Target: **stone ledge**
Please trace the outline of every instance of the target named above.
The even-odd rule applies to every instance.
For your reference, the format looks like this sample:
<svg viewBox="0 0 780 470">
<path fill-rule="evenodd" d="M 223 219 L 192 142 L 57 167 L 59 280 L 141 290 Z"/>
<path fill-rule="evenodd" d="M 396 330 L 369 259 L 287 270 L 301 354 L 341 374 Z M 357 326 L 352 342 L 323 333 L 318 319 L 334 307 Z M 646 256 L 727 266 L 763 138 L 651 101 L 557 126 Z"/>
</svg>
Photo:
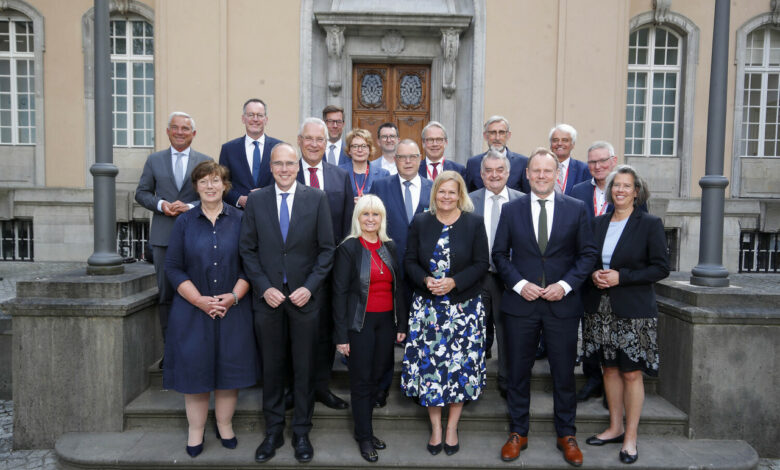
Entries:
<svg viewBox="0 0 780 470">
<path fill-rule="evenodd" d="M 125 265 L 125 271 L 121 274 L 101 276 L 87 274 L 85 269 L 81 268 L 39 279 L 19 281 L 16 287 L 17 299 L 33 299 L 42 300 L 51 298 L 56 299 L 100 299 L 109 303 L 113 300 L 127 297 L 156 287 L 156 280 L 153 265 L 144 263 L 131 263 Z"/>
<path fill-rule="evenodd" d="M 157 304 L 157 292 L 154 288 L 132 295 L 120 300 L 94 299 L 52 299 L 32 298 L 24 299 L 16 298 L 1 304 L 12 316 L 20 317 L 124 317 L 146 308 Z"/>
</svg>

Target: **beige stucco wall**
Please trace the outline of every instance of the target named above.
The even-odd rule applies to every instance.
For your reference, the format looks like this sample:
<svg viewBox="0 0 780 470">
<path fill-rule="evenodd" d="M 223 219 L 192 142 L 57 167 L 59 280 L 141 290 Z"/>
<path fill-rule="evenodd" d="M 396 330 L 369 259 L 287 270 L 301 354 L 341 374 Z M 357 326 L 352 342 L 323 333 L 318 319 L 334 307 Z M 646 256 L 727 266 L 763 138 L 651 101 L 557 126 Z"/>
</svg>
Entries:
<svg viewBox="0 0 780 470">
<path fill-rule="evenodd" d="M 248 97 L 259 97 L 268 103 L 269 121 L 266 132 L 274 137 L 290 140 L 297 134 L 299 85 L 299 42 L 300 6 L 298 1 L 208 0 L 157 0 L 154 5 L 156 21 L 156 85 L 157 147 L 162 149 L 167 142 L 165 127 L 168 114 L 176 110 L 186 111 L 195 118 L 198 132 L 192 147 L 217 159 L 221 144 L 244 133 L 241 117 L 241 106 Z"/>
</svg>

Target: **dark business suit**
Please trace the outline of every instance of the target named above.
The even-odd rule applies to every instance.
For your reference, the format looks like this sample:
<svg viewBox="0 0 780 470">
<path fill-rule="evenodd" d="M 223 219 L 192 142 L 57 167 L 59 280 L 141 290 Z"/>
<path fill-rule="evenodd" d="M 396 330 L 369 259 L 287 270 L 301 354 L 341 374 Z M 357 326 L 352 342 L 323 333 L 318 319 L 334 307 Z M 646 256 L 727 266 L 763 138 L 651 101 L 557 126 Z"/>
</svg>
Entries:
<svg viewBox="0 0 780 470">
<path fill-rule="evenodd" d="M 558 436 L 575 435 L 576 395 L 574 372 L 579 319 L 583 310 L 579 289 L 595 265 L 596 250 L 584 204 L 580 201 L 555 193 L 550 234 L 545 252 L 541 253 L 533 225 L 530 194 L 503 205 L 493 248 L 493 260 L 507 288 L 502 298 L 501 309 L 504 316 L 506 337 L 514 338 L 507 345 L 509 387 L 507 397 L 510 419 L 510 431 L 527 437 L 529 424 L 530 378 L 540 332 L 544 331 L 547 343 L 548 355 L 554 386 L 554 422 Z M 563 280 L 573 289 L 559 301 L 552 302 L 539 298 L 530 302 L 511 289 L 523 279 L 543 287 Z"/>
<path fill-rule="evenodd" d="M 226 193 L 224 199 L 227 203 L 235 207 L 240 196 L 246 196 L 254 189 L 267 186 L 274 183 L 270 168 L 270 159 L 271 151 L 280 141 L 265 134 L 265 140 L 262 153 L 257 185 L 255 184 L 251 167 L 247 159 L 245 143 L 245 136 L 232 140 L 222 145 L 218 162 L 230 170 L 231 190 Z"/>
<path fill-rule="evenodd" d="M 284 382 L 287 350 L 290 345 L 294 377 L 294 395 L 293 432 L 299 436 L 307 434 L 311 428 L 311 420 L 313 409 L 313 384 L 315 344 L 319 334 L 319 312 L 323 299 L 323 284 L 331 268 L 335 249 L 331 219 L 326 195 L 321 191 L 296 183 L 286 242 L 282 238 L 274 184 L 250 193 L 242 224 L 239 248 L 245 273 L 252 285 L 255 328 L 262 354 L 263 366 L 263 409 L 267 434 L 281 433 L 284 426 Z M 302 307 L 295 306 L 287 298 L 278 308 L 271 308 L 262 295 L 272 286 L 287 296 L 300 287 L 306 287 L 312 294 L 310 300 Z"/>
<path fill-rule="evenodd" d="M 462 165 L 456 162 L 451 161 L 443 158 L 440 162 L 441 163 L 438 167 L 438 174 L 440 174 L 444 171 L 452 170 L 458 172 L 465 180 L 466 176 L 466 168 Z M 427 169 L 427 161 L 424 157 L 421 161 L 418 173 L 422 178 L 429 179 Z"/>
<path fill-rule="evenodd" d="M 512 152 L 507 148 L 506 156 L 510 164 L 510 173 L 507 182 L 508 187 L 524 193 L 530 192 L 530 187 L 526 173 L 528 158 L 524 155 Z M 483 157 L 488 153 L 485 152 L 468 159 L 466 166 L 466 173 L 465 180 L 469 191 L 472 192 L 484 187 L 484 183 L 481 176 L 481 164 Z"/>
<path fill-rule="evenodd" d="M 574 186 L 584 181 L 591 180 L 592 176 L 588 168 L 587 163 L 577 160 L 570 156 L 568 167 L 568 176 L 566 180 L 566 186 L 563 193 L 569 196 Z M 560 175 L 560 179 L 564 179 L 564 175 Z"/>
<path fill-rule="evenodd" d="M 498 344 L 498 385 L 500 390 L 506 390 L 506 361 L 504 328 L 500 310 L 500 302 L 504 287 L 497 272 L 491 269 L 484 278 L 482 284 L 482 299 L 486 315 L 486 351 L 490 350 L 495 338 Z M 468 194 L 474 206 L 474 213 L 484 218 L 485 202 L 485 197 L 491 197 L 493 193 L 489 193 L 484 187 Z M 507 187 L 508 193 L 508 203 L 524 195 L 522 192 Z M 493 334 L 493 325 L 495 325 L 495 337 Z M 490 234 L 486 232 L 489 240 Z"/>
<path fill-rule="evenodd" d="M 323 157 L 322 166 L 322 178 L 321 185 L 324 189 L 329 203 L 333 233 L 336 244 L 340 243 L 350 232 L 352 218 L 354 206 L 354 200 L 350 184 L 349 174 L 343 169 L 330 164 Z M 329 276 L 325 281 L 323 304 L 321 308 L 320 323 L 320 330 L 317 338 L 318 344 L 316 349 L 314 387 L 317 392 L 327 392 L 335 354 L 335 344 L 332 339 L 333 335 L 333 323 L 331 295 L 331 282 Z M 297 179 L 301 185 L 305 185 L 303 164 L 301 161 Z"/>
<path fill-rule="evenodd" d="M 158 313 L 163 336 L 165 338 L 168 321 L 168 313 L 175 289 L 170 284 L 165 274 L 164 266 L 169 239 L 176 217 L 169 216 L 158 210 L 158 204 L 162 199 L 170 203 L 177 201 L 195 205 L 199 204 L 199 197 L 192 184 L 190 179 L 192 171 L 197 164 L 212 158 L 208 156 L 190 149 L 188 161 L 181 189 L 177 188 L 174 173 L 172 154 L 170 148 L 153 153 L 146 160 L 135 194 L 135 200 L 144 207 L 153 213 L 149 243 L 152 247 L 159 297 Z"/>
<path fill-rule="evenodd" d="M 596 288 L 589 276 L 585 287 L 583 297 L 586 312 L 594 313 L 598 310 L 601 294 L 605 292 L 609 294 L 612 310 L 618 318 L 645 318 L 657 316 L 657 308 L 653 284 L 669 275 L 669 264 L 665 233 L 661 219 L 648 213 L 635 208 L 617 242 L 609 264 L 610 268 L 619 272 L 619 284 L 604 290 Z M 593 220 L 593 229 L 599 255 L 594 270 L 603 269 L 601 254 L 609 225 L 613 214 L 610 212 Z"/>
</svg>

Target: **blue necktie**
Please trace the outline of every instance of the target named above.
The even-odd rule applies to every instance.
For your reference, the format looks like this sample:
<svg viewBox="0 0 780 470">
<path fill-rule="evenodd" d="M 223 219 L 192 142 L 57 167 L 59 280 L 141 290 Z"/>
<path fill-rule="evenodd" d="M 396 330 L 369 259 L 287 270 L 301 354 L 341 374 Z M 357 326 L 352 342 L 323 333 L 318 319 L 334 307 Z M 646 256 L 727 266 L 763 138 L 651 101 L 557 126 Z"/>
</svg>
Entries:
<svg viewBox="0 0 780 470">
<path fill-rule="evenodd" d="M 287 203 L 287 198 L 290 193 L 281 193 L 282 199 L 280 207 L 280 215 L 279 219 L 281 232 L 284 243 L 285 242 L 288 234 L 289 226 L 289 209 Z M 283 266 L 283 281 L 285 284 L 287 283 L 286 270 Z"/>
<path fill-rule="evenodd" d="M 411 223 L 414 213 L 412 198 L 410 187 L 412 183 L 409 181 L 404 181 L 405 190 L 404 193 L 404 201 L 406 212 L 408 222 Z"/>
<path fill-rule="evenodd" d="M 261 157 L 259 149 L 259 141 L 253 141 L 254 148 L 253 152 L 253 156 L 252 173 L 255 186 L 258 185 Z"/>
</svg>

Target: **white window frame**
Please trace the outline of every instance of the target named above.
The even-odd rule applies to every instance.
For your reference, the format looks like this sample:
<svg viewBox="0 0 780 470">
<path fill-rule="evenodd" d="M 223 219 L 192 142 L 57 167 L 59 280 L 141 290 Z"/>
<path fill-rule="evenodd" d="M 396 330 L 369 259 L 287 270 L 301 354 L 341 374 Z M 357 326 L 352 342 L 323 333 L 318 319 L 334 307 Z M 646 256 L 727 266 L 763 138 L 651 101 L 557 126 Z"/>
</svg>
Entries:
<svg viewBox="0 0 780 470">
<path fill-rule="evenodd" d="M 10 110 L 11 120 L 10 124 L 11 134 L 11 141 L 0 141 L 0 145 L 33 145 L 36 139 L 37 131 L 35 124 L 36 107 L 35 102 L 35 56 L 34 43 L 35 29 L 31 20 L 17 15 L 0 15 L 0 21 L 9 21 L 9 52 L 0 51 L 0 60 L 9 60 L 10 104 Z M 25 76 L 32 86 L 32 90 L 28 90 L 27 94 L 31 95 L 31 105 L 25 110 L 31 113 L 32 118 L 25 127 L 31 132 L 26 142 L 20 141 L 19 104 L 20 95 L 18 89 L 19 73 L 17 68 L 19 59 L 29 61 L 30 67 Z M 16 52 L 16 22 L 28 23 L 32 29 L 32 51 L 26 52 Z M 0 140 L 3 136 L 0 132 Z"/>
</svg>

